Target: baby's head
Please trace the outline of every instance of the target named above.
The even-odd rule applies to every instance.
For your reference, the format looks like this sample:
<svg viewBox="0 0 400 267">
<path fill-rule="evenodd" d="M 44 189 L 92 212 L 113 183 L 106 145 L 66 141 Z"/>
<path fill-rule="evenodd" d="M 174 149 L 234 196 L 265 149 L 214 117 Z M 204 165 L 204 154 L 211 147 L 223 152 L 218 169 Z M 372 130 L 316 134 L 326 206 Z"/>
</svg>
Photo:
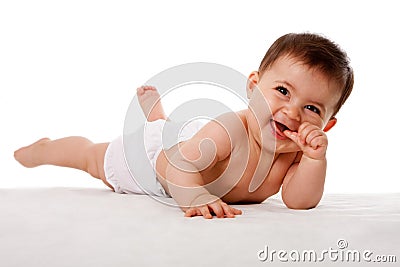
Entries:
<svg viewBox="0 0 400 267">
<path fill-rule="evenodd" d="M 349 96 L 352 90 L 354 82 L 354 76 L 352 68 L 350 67 L 349 60 L 345 52 L 336 44 L 326 38 L 319 35 L 307 33 L 296 34 L 292 33 L 283 36 L 277 39 L 268 50 L 261 63 L 258 71 L 260 78 L 280 57 L 290 57 L 302 62 L 310 68 L 318 70 L 328 78 L 331 79 L 337 83 L 341 89 L 341 96 L 334 109 L 332 117 L 334 117 Z"/>
</svg>

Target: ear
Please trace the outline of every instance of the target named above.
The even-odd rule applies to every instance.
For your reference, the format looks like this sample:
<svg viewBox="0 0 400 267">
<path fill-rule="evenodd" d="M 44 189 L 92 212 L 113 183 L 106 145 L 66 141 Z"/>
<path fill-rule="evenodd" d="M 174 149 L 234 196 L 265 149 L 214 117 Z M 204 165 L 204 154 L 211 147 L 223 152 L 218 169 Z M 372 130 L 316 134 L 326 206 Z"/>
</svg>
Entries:
<svg viewBox="0 0 400 267">
<path fill-rule="evenodd" d="M 324 132 L 328 132 L 331 128 L 335 126 L 337 122 L 337 119 L 334 117 L 332 117 L 328 122 L 324 129 L 323 130 Z"/>
<path fill-rule="evenodd" d="M 249 100 L 251 96 L 254 88 L 255 87 L 258 85 L 259 79 L 259 72 L 257 71 L 253 71 L 249 76 L 248 81 L 247 79 L 247 84 L 246 89 L 247 97 Z"/>
</svg>

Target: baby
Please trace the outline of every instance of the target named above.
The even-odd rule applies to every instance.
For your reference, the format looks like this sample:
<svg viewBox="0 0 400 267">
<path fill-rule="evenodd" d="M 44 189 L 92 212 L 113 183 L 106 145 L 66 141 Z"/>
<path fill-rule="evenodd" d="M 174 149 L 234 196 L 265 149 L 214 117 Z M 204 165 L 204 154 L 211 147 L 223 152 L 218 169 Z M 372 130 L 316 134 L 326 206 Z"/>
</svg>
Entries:
<svg viewBox="0 0 400 267">
<path fill-rule="evenodd" d="M 352 91 L 354 77 L 346 53 L 330 40 L 315 34 L 304 33 L 300 34 L 287 34 L 277 39 L 269 49 L 262 61 L 258 70 L 249 74 L 247 86 L 248 109 L 224 114 L 204 125 L 193 135 L 167 149 L 160 147 L 151 160 L 155 171 L 155 177 L 143 177 L 139 179 L 154 179 L 159 188 L 154 190 L 174 199 L 184 212 L 186 217 L 200 216 L 211 218 L 215 215 L 219 218 L 240 216 L 241 211 L 227 204 L 244 203 L 260 203 L 278 192 L 282 187 L 282 198 L 286 206 L 293 209 L 307 209 L 315 207 L 319 202 L 323 194 L 327 163 L 326 156 L 328 141 L 326 134 L 337 122 L 335 116 Z M 110 143 L 95 144 L 83 137 L 68 137 L 56 140 L 41 139 L 29 146 L 21 148 L 15 152 L 15 159 L 27 168 L 47 164 L 69 167 L 86 171 L 94 177 L 100 179 L 115 192 L 153 194 L 151 189 L 143 190 L 137 176 L 134 180 L 126 164 L 121 137 Z M 162 125 L 169 122 L 163 110 L 157 90 L 151 86 L 143 86 L 137 89 L 138 99 L 149 124 L 161 137 Z"/>
</svg>

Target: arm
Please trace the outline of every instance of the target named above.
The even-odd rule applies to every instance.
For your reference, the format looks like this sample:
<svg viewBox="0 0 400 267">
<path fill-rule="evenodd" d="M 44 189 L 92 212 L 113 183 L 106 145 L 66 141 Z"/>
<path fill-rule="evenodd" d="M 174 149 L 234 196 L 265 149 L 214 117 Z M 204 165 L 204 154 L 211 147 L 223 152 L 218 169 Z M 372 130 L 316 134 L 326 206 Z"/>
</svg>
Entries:
<svg viewBox="0 0 400 267">
<path fill-rule="evenodd" d="M 200 172 L 205 169 L 214 167 L 216 163 L 230 155 L 231 149 L 231 144 L 229 135 L 225 129 L 217 122 L 212 121 L 205 126 L 191 139 L 183 143 L 172 157 L 170 157 L 166 172 L 166 178 L 169 191 L 172 196 L 188 217 L 202 215 L 206 218 L 212 218 L 211 211 L 215 213 L 218 217 L 233 217 L 242 212 L 230 207 L 216 196 L 214 196 L 204 187 L 206 183 Z"/>
<path fill-rule="evenodd" d="M 282 187 L 282 199 L 287 207 L 295 209 L 305 209 L 314 208 L 319 202 L 322 197 L 324 186 L 327 166 L 326 151 L 328 142 L 326 134 L 322 130 L 315 126 L 308 123 L 304 123 L 299 128 L 298 133 L 289 131 L 285 131 L 286 136 L 287 136 L 299 146 L 302 151 L 301 159 L 290 167 L 284 179 Z"/>
</svg>

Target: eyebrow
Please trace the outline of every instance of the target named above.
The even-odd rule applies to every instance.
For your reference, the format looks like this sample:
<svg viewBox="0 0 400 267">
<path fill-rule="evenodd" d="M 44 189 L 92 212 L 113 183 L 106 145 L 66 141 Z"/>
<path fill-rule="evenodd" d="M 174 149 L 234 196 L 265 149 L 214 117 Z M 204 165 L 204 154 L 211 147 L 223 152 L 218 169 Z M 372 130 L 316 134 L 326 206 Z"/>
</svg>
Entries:
<svg viewBox="0 0 400 267">
<path fill-rule="evenodd" d="M 288 81 L 280 80 L 276 80 L 273 82 L 278 83 L 284 84 L 292 89 L 297 90 L 295 86 L 294 86 L 290 83 Z M 327 109 L 322 103 L 315 101 L 309 101 L 312 102 L 314 104 L 315 104 L 321 107 L 322 110 L 323 108 L 325 113 Z"/>
<path fill-rule="evenodd" d="M 286 81 L 282 80 L 276 80 L 273 82 L 277 83 L 281 83 L 286 85 L 292 88 L 293 89 L 295 89 L 295 87 L 290 83 Z"/>
</svg>

